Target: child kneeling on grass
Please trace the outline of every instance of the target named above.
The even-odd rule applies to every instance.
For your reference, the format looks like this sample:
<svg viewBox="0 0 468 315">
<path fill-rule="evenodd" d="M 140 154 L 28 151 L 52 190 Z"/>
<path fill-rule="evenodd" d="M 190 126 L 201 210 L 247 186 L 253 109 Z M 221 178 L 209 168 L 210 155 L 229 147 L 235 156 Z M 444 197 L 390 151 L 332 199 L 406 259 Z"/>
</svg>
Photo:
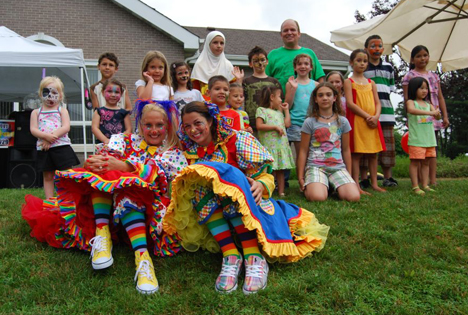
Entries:
<svg viewBox="0 0 468 315">
<path fill-rule="evenodd" d="M 304 193 L 307 200 L 312 201 L 325 201 L 328 196 L 328 187 L 330 182 L 336 188 L 340 199 L 351 201 L 359 201 L 360 197 L 359 189 L 351 176 L 351 155 L 349 143 L 349 132 L 351 128 L 347 119 L 341 115 L 343 114 L 338 91 L 331 83 L 323 82 L 316 87 L 312 94 L 308 111 L 308 117 L 305 121 L 301 131 L 301 140 L 297 166 L 297 171 L 300 188 Z"/>
</svg>

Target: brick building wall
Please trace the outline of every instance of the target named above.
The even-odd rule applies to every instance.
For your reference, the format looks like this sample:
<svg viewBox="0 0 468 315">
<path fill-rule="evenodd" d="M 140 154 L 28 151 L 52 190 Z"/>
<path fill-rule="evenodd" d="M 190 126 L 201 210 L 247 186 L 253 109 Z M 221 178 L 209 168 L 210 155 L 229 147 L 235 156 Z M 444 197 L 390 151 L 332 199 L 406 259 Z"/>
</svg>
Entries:
<svg viewBox="0 0 468 315">
<path fill-rule="evenodd" d="M 112 2 L 108 0 L 1 0 L 0 5 L 0 25 L 4 25 L 22 36 L 27 37 L 41 32 L 58 40 L 68 48 L 82 48 L 85 59 L 96 59 L 104 52 L 114 52 L 120 60 L 120 66 L 116 77 L 128 86 L 132 102 L 135 98 L 135 81 L 139 79 L 141 63 L 146 52 L 150 50 L 158 50 L 164 53 L 169 63 L 184 59 L 183 44 L 179 43 Z"/>
</svg>

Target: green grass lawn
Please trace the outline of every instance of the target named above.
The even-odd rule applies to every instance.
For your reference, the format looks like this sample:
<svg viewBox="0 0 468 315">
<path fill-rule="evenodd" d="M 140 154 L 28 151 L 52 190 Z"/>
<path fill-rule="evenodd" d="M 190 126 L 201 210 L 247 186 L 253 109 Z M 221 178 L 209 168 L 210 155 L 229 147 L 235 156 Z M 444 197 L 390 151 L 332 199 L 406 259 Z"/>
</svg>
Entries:
<svg viewBox="0 0 468 315">
<path fill-rule="evenodd" d="M 29 226 L 21 218 L 20 211 L 24 196 L 28 193 L 43 197 L 42 189 L 0 190 L 0 314 L 289 314 L 468 314 L 468 179 L 440 180 L 436 193 L 421 197 L 410 194 L 410 180 L 402 179 L 399 187 L 390 189 L 387 194 L 375 194 L 354 204 L 339 201 L 333 198 L 323 203 L 308 203 L 298 192 L 297 182 L 293 180 L 286 199 L 314 212 L 320 221 L 331 227 L 327 244 L 321 252 L 294 264 L 274 264 L 270 266 L 268 287 L 257 295 L 244 296 L 241 290 L 229 295 L 218 295 L 214 289 L 214 283 L 220 269 L 221 256 L 204 252 L 184 253 L 172 258 L 155 258 L 154 262 L 161 292 L 151 296 L 140 295 L 133 285 L 134 270 L 133 252 L 125 246 L 116 246 L 113 252 L 115 265 L 103 273 L 92 271 L 88 253 L 72 250 L 59 250 L 38 242 L 29 236 Z"/>
</svg>

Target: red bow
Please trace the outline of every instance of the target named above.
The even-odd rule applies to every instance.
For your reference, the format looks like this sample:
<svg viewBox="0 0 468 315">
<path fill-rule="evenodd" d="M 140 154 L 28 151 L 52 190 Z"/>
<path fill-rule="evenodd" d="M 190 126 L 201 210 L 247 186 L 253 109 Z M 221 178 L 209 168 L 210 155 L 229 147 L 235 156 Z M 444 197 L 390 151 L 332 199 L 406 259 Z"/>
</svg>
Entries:
<svg viewBox="0 0 468 315">
<path fill-rule="evenodd" d="M 213 142 L 209 142 L 211 143 L 207 146 L 209 147 L 201 147 L 201 146 L 197 148 L 197 154 L 199 158 L 203 158 L 206 155 L 210 156 L 211 155 L 212 155 L 215 149 L 214 143 Z"/>
</svg>

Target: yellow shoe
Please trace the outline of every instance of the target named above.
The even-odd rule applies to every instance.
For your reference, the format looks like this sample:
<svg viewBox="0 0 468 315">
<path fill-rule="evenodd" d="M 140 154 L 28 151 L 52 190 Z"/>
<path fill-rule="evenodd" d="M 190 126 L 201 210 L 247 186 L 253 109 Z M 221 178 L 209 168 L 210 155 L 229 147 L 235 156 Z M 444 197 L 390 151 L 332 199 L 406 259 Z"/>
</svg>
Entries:
<svg viewBox="0 0 468 315">
<path fill-rule="evenodd" d="M 109 226 L 105 226 L 101 228 L 96 228 L 96 236 L 89 241 L 89 243 L 92 247 L 91 256 L 93 269 L 98 270 L 104 269 L 109 267 L 113 264 L 112 249 L 112 242 L 110 233 Z"/>
<path fill-rule="evenodd" d="M 146 294 L 152 294 L 158 291 L 159 287 L 157 279 L 155 273 L 153 264 L 150 256 L 148 251 L 146 251 L 141 255 L 139 251 L 135 251 L 135 261 L 137 268 L 134 280 L 137 281 L 136 289 L 141 293 Z"/>
</svg>

